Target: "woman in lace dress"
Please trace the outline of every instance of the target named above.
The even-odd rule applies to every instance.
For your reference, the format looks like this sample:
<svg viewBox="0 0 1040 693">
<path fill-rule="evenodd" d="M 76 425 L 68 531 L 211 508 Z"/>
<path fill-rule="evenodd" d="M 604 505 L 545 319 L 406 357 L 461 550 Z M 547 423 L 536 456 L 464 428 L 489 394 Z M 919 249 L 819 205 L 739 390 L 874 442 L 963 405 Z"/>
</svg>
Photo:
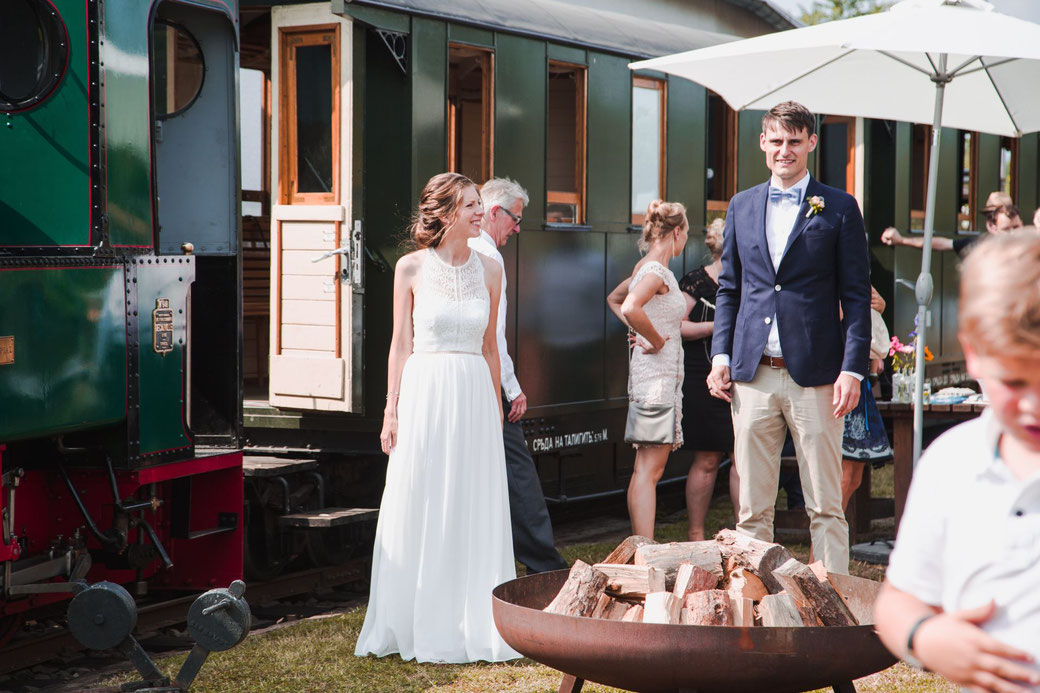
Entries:
<svg viewBox="0 0 1040 693">
<path fill-rule="evenodd" d="M 477 187 L 466 177 L 452 172 L 433 176 L 423 190 L 410 236 L 417 250 L 401 258 L 395 268 L 393 332 L 388 364 L 388 392 L 381 439 L 382 450 L 390 456 L 376 533 L 368 610 L 355 650 L 355 655 L 400 653 L 402 658 L 427 662 L 501 661 L 519 657 L 501 638 L 493 622 L 491 590 L 497 585 L 515 577 L 503 443 L 498 354 L 495 329 L 502 269 L 495 262 L 468 248 L 467 239 L 478 236 L 483 212 Z"/>
<path fill-rule="evenodd" d="M 632 276 L 621 283 L 608 297 L 608 305 L 623 323 L 636 333 L 629 371 L 629 394 L 633 401 L 651 404 L 675 404 L 675 432 L 673 445 L 637 445 L 634 469 L 626 495 L 633 533 L 652 538 L 656 511 L 656 486 L 664 471 L 670 452 L 682 445 L 682 404 L 683 354 L 680 324 L 687 311 L 687 304 L 673 273 L 668 268 L 668 262 L 682 253 L 688 236 L 688 224 L 683 204 L 655 200 L 649 204 L 639 247 L 645 256 L 635 265 Z"/>
</svg>

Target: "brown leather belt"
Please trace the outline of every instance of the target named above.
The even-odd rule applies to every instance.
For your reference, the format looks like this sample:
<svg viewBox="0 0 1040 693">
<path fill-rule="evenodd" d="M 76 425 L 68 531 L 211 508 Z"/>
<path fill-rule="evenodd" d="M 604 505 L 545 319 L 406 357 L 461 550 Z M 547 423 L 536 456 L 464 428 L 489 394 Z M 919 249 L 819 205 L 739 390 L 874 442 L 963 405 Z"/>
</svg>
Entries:
<svg viewBox="0 0 1040 693">
<path fill-rule="evenodd" d="M 786 364 L 784 358 L 765 355 L 763 355 L 759 364 L 768 366 L 772 368 L 786 368 Z"/>
</svg>

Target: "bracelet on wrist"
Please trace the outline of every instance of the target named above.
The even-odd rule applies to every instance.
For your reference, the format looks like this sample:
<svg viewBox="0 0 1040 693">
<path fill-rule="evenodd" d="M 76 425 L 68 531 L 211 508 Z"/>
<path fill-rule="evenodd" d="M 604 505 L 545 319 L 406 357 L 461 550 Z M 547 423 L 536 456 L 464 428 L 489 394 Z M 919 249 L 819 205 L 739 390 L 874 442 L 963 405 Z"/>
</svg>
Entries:
<svg viewBox="0 0 1040 693">
<path fill-rule="evenodd" d="M 396 392 L 388 391 L 386 397 L 388 400 L 392 397 L 399 397 L 400 393 Z"/>
</svg>

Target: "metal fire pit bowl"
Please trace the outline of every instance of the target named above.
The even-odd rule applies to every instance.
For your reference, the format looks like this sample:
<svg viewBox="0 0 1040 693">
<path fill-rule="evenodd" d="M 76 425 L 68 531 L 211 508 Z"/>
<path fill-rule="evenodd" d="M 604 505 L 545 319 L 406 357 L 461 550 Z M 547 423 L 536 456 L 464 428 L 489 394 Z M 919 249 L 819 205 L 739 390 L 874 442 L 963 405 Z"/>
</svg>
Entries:
<svg viewBox="0 0 1040 693">
<path fill-rule="evenodd" d="M 836 627 L 749 627 L 646 624 L 548 614 L 542 611 L 552 600 L 568 577 L 567 569 L 520 578 L 498 586 L 493 592 L 494 621 L 505 642 L 524 655 L 564 673 L 560 693 L 578 693 L 586 680 L 633 691 L 671 693 L 794 693 L 828 687 L 839 693 L 856 691 L 851 681 L 889 667 L 897 661 L 878 640 L 872 626 Z"/>
</svg>

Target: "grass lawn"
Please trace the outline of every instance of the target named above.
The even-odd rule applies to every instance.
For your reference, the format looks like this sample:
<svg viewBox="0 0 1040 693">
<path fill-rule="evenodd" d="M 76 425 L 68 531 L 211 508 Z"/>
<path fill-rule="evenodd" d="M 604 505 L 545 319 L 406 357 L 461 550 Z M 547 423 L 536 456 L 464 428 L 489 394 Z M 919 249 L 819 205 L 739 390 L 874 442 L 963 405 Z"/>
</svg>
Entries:
<svg viewBox="0 0 1040 693">
<path fill-rule="evenodd" d="M 307 620 L 251 637 L 236 649 L 211 655 L 191 690 L 198 693 L 332 691 L 413 692 L 421 691 L 551 693 L 559 689 L 560 673 L 528 659 L 502 664 L 436 665 L 402 661 L 398 656 L 357 658 L 352 654 L 364 617 L 364 607 L 346 614 Z M 922 673 L 902 664 L 855 682 L 860 693 L 903 691 L 915 693 L 954 693 L 957 689 L 935 675 Z M 568 546 L 560 549 L 569 562 L 579 558 L 591 564 L 603 558 L 623 536 L 606 541 Z M 683 541 L 686 537 L 686 518 L 679 513 L 658 526 L 658 541 Z M 732 508 L 724 497 L 714 503 L 707 522 L 711 533 L 732 522 Z M 874 579 L 881 579 L 882 568 L 854 561 L 850 572 Z M 181 654 L 161 660 L 160 667 L 171 676 L 176 673 L 185 656 Z M 891 467 L 875 475 L 875 495 L 883 494 L 886 472 L 890 489 Z M 794 555 L 804 562 L 808 557 L 807 545 L 788 544 Z M 582 690 L 597 693 L 618 690 L 588 682 Z M 103 681 L 104 686 L 134 679 L 130 674 Z"/>
</svg>

